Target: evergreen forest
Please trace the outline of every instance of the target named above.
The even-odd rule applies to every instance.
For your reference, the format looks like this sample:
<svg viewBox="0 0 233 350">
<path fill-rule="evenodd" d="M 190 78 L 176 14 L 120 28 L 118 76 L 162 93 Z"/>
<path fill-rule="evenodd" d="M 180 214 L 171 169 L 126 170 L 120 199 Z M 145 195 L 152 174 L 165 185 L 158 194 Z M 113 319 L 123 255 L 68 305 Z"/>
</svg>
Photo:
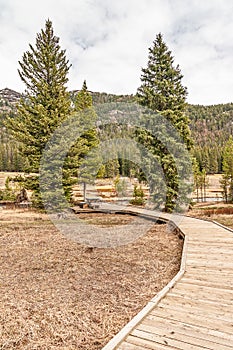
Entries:
<svg viewBox="0 0 233 350">
<path fill-rule="evenodd" d="M 189 118 L 192 137 L 194 141 L 194 146 L 193 151 L 198 163 L 200 170 L 205 169 L 208 174 L 222 173 L 223 152 L 230 135 L 233 135 L 233 103 L 214 105 L 209 106 L 188 104 L 186 108 L 186 113 Z M 19 147 L 8 133 L 4 124 L 4 120 L 9 116 L 14 117 L 17 112 L 14 104 L 9 103 L 8 97 L 2 98 L 0 90 L 0 171 L 22 171 L 24 162 L 18 151 Z M 89 91 L 92 97 L 93 105 L 101 103 L 122 102 L 135 102 L 135 95 L 118 95 Z M 70 97 L 73 102 L 79 90 L 70 92 Z M 120 165 L 119 172 L 122 172 Z"/>
</svg>

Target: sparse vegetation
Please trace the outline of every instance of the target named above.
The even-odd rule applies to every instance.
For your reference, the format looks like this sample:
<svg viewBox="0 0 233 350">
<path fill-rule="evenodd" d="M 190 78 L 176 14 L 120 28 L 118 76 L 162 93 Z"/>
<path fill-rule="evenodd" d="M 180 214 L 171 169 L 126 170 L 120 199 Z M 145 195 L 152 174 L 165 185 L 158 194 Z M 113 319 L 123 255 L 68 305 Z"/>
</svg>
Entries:
<svg viewBox="0 0 233 350">
<path fill-rule="evenodd" d="M 135 184 L 133 194 L 133 198 L 130 202 L 131 204 L 136 205 L 143 206 L 145 203 L 145 195 L 143 191 L 141 186 L 139 187 L 136 185 Z"/>
<path fill-rule="evenodd" d="M 7 201 L 15 201 L 16 199 L 17 193 L 17 189 L 13 188 L 11 185 L 11 178 L 9 177 L 7 177 L 5 183 L 5 188 L 1 190 L 0 188 L 0 200 Z"/>
<path fill-rule="evenodd" d="M 218 222 L 219 223 L 232 229 L 233 229 L 233 206 L 228 204 L 220 203 L 218 204 L 214 204 L 210 205 L 210 204 L 200 207 L 198 205 L 194 205 L 193 209 L 187 214 L 190 215 L 194 217 L 201 218 Z"/>
</svg>

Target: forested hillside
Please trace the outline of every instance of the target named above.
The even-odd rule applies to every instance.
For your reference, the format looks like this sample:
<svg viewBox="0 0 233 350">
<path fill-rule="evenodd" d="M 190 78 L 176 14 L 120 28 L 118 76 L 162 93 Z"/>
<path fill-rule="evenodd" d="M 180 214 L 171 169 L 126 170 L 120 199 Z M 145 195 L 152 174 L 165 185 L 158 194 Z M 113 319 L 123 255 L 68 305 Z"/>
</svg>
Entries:
<svg viewBox="0 0 233 350">
<path fill-rule="evenodd" d="M 21 94 L 13 90 L 7 88 L 0 91 L 0 171 L 19 171 L 23 170 L 24 163 L 18 151 L 19 145 L 11 138 L 4 125 L 4 122 L 7 117 L 11 117 L 13 118 L 16 112 L 16 105 L 20 99 Z"/>
<path fill-rule="evenodd" d="M 223 149 L 231 134 L 233 134 L 233 102 L 228 104 L 224 104 L 208 106 L 194 105 L 188 105 L 187 109 L 187 113 L 190 119 L 190 126 L 195 143 L 194 154 L 198 161 L 201 168 L 205 168 L 208 173 L 218 173 L 222 171 L 222 159 Z"/>
<path fill-rule="evenodd" d="M 93 104 L 109 103 L 120 102 L 131 102 L 135 101 L 135 97 L 132 93 L 132 95 L 119 95 L 111 94 L 96 92 L 88 91 L 90 92 L 92 96 Z M 74 100 L 79 90 L 75 90 L 70 92 L 71 96 L 72 99 Z"/>
<path fill-rule="evenodd" d="M 190 119 L 190 126 L 195 145 L 194 148 L 194 154 L 201 168 L 205 168 L 208 173 L 219 173 L 222 169 L 222 158 L 223 148 L 230 136 L 233 135 L 233 103 L 224 104 L 208 106 L 196 105 L 187 105 L 187 114 Z M 21 96 L 21 95 L 13 90 L 8 89 L 0 90 L 0 171 L 18 171 L 23 169 L 23 161 L 18 153 L 18 146 L 9 136 L 4 125 L 4 121 L 7 116 L 13 117 L 16 112 L 15 107 Z M 91 92 L 94 104 L 116 102 L 134 102 L 136 99 L 134 95 L 118 95 L 95 92 Z M 70 94 L 73 100 L 79 90 L 74 90 Z"/>
</svg>

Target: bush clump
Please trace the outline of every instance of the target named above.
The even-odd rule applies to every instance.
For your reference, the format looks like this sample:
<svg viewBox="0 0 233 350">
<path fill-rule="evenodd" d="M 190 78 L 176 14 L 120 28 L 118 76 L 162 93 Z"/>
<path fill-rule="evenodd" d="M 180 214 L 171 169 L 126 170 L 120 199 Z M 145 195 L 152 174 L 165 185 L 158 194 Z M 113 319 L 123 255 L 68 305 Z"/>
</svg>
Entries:
<svg viewBox="0 0 233 350">
<path fill-rule="evenodd" d="M 139 188 L 136 184 L 134 187 L 133 195 L 133 199 L 129 202 L 133 205 L 144 205 L 145 203 L 145 195 L 143 191 L 141 185 Z"/>
</svg>

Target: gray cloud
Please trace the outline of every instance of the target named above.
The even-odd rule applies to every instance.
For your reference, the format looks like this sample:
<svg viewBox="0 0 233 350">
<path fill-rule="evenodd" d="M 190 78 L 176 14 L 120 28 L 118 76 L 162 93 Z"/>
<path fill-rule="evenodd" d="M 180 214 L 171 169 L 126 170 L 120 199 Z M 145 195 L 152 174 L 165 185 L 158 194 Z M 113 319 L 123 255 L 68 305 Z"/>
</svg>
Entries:
<svg viewBox="0 0 233 350">
<path fill-rule="evenodd" d="M 227 0 L 192 0 L 188 1 L 180 0 L 146 0 L 138 2 L 131 0 L 121 0 L 114 2 L 108 0 L 43 0 L 39 2 L 27 0 L 0 0 L 0 87 L 9 87 L 22 91 L 24 88 L 17 74 L 18 62 L 30 43 L 34 44 L 36 35 L 44 25 L 46 19 L 49 18 L 53 21 L 55 32 L 61 39 L 61 46 L 67 50 L 67 56 L 72 64 L 70 75 L 69 89 L 79 89 L 86 78 L 90 90 L 117 93 L 135 93 L 140 83 L 141 68 L 147 64 L 148 50 L 158 32 L 163 32 L 165 40 L 172 52 L 184 75 L 184 83 L 187 87 L 189 92 L 188 102 L 209 104 L 229 102 L 233 101 L 233 82 L 231 75 L 233 64 L 233 4 Z"/>
</svg>

